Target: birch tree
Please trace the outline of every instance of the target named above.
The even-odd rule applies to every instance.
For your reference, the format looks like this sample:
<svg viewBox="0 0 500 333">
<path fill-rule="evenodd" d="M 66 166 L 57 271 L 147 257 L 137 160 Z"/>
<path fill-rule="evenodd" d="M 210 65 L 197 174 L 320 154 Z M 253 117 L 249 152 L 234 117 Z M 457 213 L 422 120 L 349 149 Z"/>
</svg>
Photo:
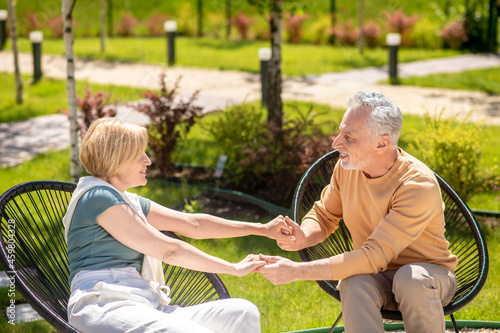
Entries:
<svg viewBox="0 0 500 333">
<path fill-rule="evenodd" d="M 17 43 L 17 25 L 15 5 L 15 0 L 8 0 L 8 17 L 10 28 L 10 35 L 12 47 L 14 62 L 15 83 L 16 89 L 16 104 L 23 104 L 23 86 L 22 79 L 20 74 L 19 59 Z"/>
<path fill-rule="evenodd" d="M 81 174 L 81 168 L 79 158 L 78 133 L 77 112 L 77 102 L 75 76 L 75 70 L 73 46 L 74 39 L 73 30 L 73 22 L 72 15 L 76 0 L 63 0 L 63 4 L 62 8 L 64 25 L 64 34 L 65 56 L 67 64 L 67 88 L 68 110 L 70 126 L 70 174 L 73 182 L 77 182 Z"/>
<path fill-rule="evenodd" d="M 359 0 L 358 3 L 358 9 L 359 27 L 358 48 L 358 50 L 359 54 L 363 54 L 365 42 L 364 29 L 364 0 Z"/>
</svg>

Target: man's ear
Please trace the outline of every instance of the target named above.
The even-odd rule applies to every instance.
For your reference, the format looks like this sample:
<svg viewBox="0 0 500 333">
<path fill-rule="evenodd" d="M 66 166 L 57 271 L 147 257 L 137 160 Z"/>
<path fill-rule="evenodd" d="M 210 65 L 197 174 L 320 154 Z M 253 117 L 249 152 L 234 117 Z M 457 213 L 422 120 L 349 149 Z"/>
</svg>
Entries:
<svg viewBox="0 0 500 333">
<path fill-rule="evenodd" d="M 390 135 L 384 134 L 386 135 L 383 135 L 377 139 L 377 153 L 381 154 L 382 153 L 386 151 L 390 146 L 391 140 L 389 136 Z"/>
</svg>

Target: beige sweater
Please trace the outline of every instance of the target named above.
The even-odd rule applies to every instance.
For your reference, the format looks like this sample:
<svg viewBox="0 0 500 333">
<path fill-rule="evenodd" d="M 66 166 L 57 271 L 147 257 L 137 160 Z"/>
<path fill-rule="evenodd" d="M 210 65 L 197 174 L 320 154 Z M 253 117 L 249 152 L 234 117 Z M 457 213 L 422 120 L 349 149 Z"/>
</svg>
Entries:
<svg viewBox="0 0 500 333">
<path fill-rule="evenodd" d="M 443 205 L 439 185 L 432 171 L 420 161 L 401 150 L 400 155 L 391 169 L 384 176 L 369 180 L 361 170 L 346 170 L 337 164 L 330 183 L 322 192 L 321 200 L 316 202 L 304 219 L 316 221 L 321 227 L 325 238 L 337 229 L 339 220 L 343 219 L 353 238 L 353 250 L 330 258 L 333 280 L 339 280 L 357 274 L 373 274 L 382 271 L 396 269 L 408 263 L 421 262 L 439 264 L 453 272 L 458 260 L 448 249 L 448 243 L 444 236 L 444 224 Z"/>
</svg>

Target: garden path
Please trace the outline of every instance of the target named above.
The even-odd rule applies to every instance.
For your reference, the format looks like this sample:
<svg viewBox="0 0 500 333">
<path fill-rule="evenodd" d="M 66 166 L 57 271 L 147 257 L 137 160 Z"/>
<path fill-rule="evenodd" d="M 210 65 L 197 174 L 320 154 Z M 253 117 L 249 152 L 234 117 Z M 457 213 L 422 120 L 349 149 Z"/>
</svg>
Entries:
<svg viewBox="0 0 500 333">
<path fill-rule="evenodd" d="M 455 90 L 384 85 L 376 83 L 387 78 L 387 67 L 371 67 L 362 69 L 304 77 L 284 77 L 282 97 L 287 100 L 302 100 L 328 104 L 334 107 L 344 108 L 347 100 L 352 94 L 361 89 L 370 89 L 383 92 L 397 104 L 405 114 L 422 114 L 426 111 L 439 112 L 444 108 L 447 115 L 458 114 L 465 115 L 474 108 L 471 120 L 483 120 L 491 124 L 500 124 L 500 96 L 477 92 Z M 179 77 L 181 78 L 179 89 L 181 98 L 187 98 L 195 91 L 201 91 L 196 104 L 202 105 L 207 111 L 225 107 L 230 104 L 260 99 L 260 75 L 234 71 L 194 68 L 154 64 L 95 61 L 76 59 L 76 79 L 98 83 L 134 86 L 146 89 L 158 89 L 159 75 L 164 71 L 167 75 L 167 84 L 172 86 Z M 49 149 L 57 149 L 68 146 L 68 121 L 64 115 L 52 115 L 44 117 L 40 117 L 23 122 L 0 124 L 0 167 L 15 165 L 40 152 Z M 466 55 L 400 64 L 398 68 L 400 77 L 462 71 L 466 69 L 490 68 L 500 66 L 500 56 L 488 54 L 466 54 Z M 45 55 L 42 59 L 42 69 L 45 77 L 64 79 L 66 74 L 66 62 L 62 56 Z M 130 121 L 143 122 L 148 121 L 144 116 L 126 107 L 119 108 L 118 117 Z M 13 72 L 13 53 L 4 51 L 0 55 L 0 71 Z M 21 69 L 23 73 L 33 73 L 32 56 L 22 52 L 19 59 Z"/>
</svg>

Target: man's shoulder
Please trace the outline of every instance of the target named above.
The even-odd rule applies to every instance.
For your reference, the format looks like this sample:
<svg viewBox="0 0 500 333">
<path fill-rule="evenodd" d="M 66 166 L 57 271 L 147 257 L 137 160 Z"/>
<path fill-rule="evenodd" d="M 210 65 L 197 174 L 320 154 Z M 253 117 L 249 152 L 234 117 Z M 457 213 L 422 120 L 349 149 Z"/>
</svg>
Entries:
<svg viewBox="0 0 500 333">
<path fill-rule="evenodd" d="M 416 177 L 421 177 L 435 179 L 434 173 L 426 164 L 415 157 L 409 154 L 402 150 L 398 160 L 400 164 L 400 168 L 403 173 L 407 173 L 409 176 Z"/>
</svg>

